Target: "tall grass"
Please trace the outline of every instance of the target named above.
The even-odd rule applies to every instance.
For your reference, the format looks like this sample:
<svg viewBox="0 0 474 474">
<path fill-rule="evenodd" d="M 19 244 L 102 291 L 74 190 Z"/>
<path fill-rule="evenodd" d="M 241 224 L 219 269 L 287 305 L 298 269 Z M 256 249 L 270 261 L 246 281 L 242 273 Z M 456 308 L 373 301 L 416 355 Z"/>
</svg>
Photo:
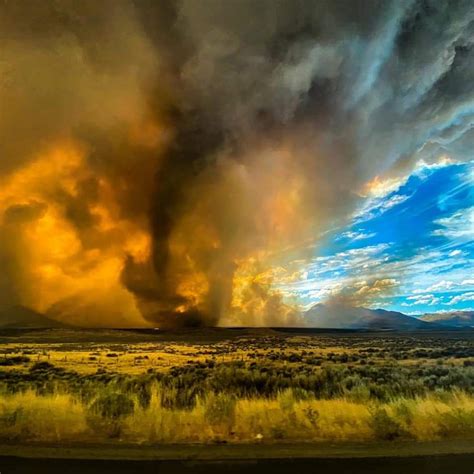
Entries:
<svg viewBox="0 0 474 474">
<path fill-rule="evenodd" d="M 41 396 L 31 390 L 0 398 L 0 438 L 11 440 L 39 440 L 50 441 L 73 440 L 87 432 L 86 409 L 81 403 L 76 401 L 69 395 L 60 393 L 46 396 Z"/>
<path fill-rule="evenodd" d="M 199 397 L 192 408 L 182 409 L 166 406 L 166 389 L 157 384 L 152 387 L 150 396 L 146 403 L 137 395 L 115 393 L 108 390 L 87 401 L 68 394 L 56 393 L 42 394 L 32 391 L 0 395 L 0 437 L 4 440 L 31 441 L 96 441 L 114 438 L 133 443 L 214 442 L 285 441 L 309 440 L 318 441 L 415 439 L 420 440 L 431 440 L 443 438 L 474 437 L 474 397 L 461 392 L 454 392 L 440 396 L 433 395 L 415 398 L 399 398 L 388 402 L 374 401 L 358 401 L 345 398 L 319 399 L 289 389 L 282 391 L 275 397 L 236 398 L 224 393 L 210 393 L 205 397 Z"/>
</svg>

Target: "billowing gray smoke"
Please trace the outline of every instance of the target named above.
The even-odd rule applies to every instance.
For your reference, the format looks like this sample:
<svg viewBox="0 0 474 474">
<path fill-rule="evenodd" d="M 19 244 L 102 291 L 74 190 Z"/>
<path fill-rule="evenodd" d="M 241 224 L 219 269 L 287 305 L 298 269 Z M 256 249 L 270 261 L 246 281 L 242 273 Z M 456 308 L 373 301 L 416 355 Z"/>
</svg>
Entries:
<svg viewBox="0 0 474 474">
<path fill-rule="evenodd" d="M 0 115 L 1 171 L 6 182 L 34 161 L 44 145 L 64 137 L 80 145 L 88 173 L 73 191 L 58 183 L 54 192 L 41 190 L 28 199 L 0 201 L 5 211 L 0 256 L 10 270 L 0 282 L 3 301 L 54 309 L 55 318 L 69 318 L 68 300 L 98 317 L 89 324 L 113 323 L 116 312 L 96 304 L 82 284 L 76 292 L 72 283 L 42 306 L 34 299 L 25 240 L 14 237 L 44 219 L 44 213 L 29 213 L 28 222 L 11 225 L 9 207 L 20 204 L 36 208 L 44 203 L 77 232 L 78 250 L 66 263 L 73 266 L 85 250 L 122 259 L 119 283 L 131 293 L 142 316 L 155 324 L 215 324 L 230 314 L 240 324 L 293 324 L 299 315 L 270 288 L 280 265 L 335 222 L 345 219 L 354 207 L 365 184 L 377 176 L 387 177 L 404 175 L 421 159 L 431 163 L 445 154 L 456 160 L 465 160 L 474 142 L 474 47 L 474 9 L 471 1 L 413 0 L 295 0 L 65 1 L 38 2 L 3 2 L 0 13 L 3 48 L 0 52 L 0 107 L 10 113 Z M 130 225 L 151 235 L 151 254 L 116 250 L 129 242 L 109 229 L 119 226 L 125 236 Z M 103 207 L 113 206 L 114 216 L 106 227 Z M 102 197 L 102 186 L 112 191 Z"/>
</svg>

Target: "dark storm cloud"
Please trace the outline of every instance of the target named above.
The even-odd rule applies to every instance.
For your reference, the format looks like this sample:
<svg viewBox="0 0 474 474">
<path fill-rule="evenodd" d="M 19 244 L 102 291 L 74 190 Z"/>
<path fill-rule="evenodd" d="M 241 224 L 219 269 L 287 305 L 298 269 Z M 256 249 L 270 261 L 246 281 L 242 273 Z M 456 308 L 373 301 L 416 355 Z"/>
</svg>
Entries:
<svg viewBox="0 0 474 474">
<path fill-rule="evenodd" d="M 157 67 L 157 58 L 149 40 L 144 34 L 132 6 L 126 1 L 88 1 L 82 2 L 63 0 L 42 2 L 31 0 L 22 0 L 18 2 L 3 1 L 0 6 L 0 40 L 2 44 L 0 55 L 1 86 L 0 99 L 2 110 L 0 117 L 1 169 L 4 174 L 28 160 L 42 145 L 59 136 L 77 132 L 82 127 L 94 127 L 100 130 L 107 130 L 141 110 L 144 102 L 142 86 Z"/>
</svg>

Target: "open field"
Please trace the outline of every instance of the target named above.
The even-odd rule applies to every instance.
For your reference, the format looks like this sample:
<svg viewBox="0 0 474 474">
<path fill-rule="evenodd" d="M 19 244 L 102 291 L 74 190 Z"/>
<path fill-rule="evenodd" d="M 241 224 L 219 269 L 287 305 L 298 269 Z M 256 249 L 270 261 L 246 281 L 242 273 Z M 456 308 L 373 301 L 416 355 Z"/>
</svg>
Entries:
<svg viewBox="0 0 474 474">
<path fill-rule="evenodd" d="M 474 440 L 474 357 L 472 332 L 389 333 L 230 329 L 216 329 L 175 334 L 152 331 L 74 331 L 66 330 L 4 331 L 0 333 L 0 440 L 8 442 L 57 442 L 80 443 L 120 442 L 153 445 L 167 443 L 203 443 L 332 442 L 366 442 L 416 440 Z"/>
</svg>

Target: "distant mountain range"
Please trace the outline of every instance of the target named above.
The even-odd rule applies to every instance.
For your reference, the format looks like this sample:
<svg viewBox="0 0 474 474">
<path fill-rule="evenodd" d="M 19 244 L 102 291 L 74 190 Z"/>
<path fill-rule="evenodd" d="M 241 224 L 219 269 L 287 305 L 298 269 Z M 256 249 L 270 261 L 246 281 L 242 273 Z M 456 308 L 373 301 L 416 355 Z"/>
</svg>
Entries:
<svg viewBox="0 0 474 474">
<path fill-rule="evenodd" d="M 467 327 L 474 328 L 474 311 L 452 311 L 454 312 L 425 314 L 419 317 L 420 319 L 427 322 L 450 327 L 466 328 Z"/>
<path fill-rule="evenodd" d="M 338 304 L 316 304 L 303 314 L 308 327 L 334 329 L 357 329 L 380 330 L 412 330 L 458 328 L 474 328 L 474 311 L 457 311 L 446 313 L 425 314 L 415 317 L 398 312 L 379 309 L 370 309 L 358 307 L 350 307 Z M 0 311 L 0 328 L 62 328 L 70 326 L 23 306 L 15 306 Z"/>
<path fill-rule="evenodd" d="M 343 329 L 375 329 L 408 330 L 430 328 L 432 324 L 416 318 L 397 312 L 378 309 L 370 309 L 357 307 L 353 307 L 337 304 L 316 304 L 304 314 L 305 318 L 309 326 L 313 327 Z"/>
<path fill-rule="evenodd" d="M 304 313 L 305 319 L 310 327 L 342 329 L 405 330 L 411 330 L 445 328 L 465 328 L 474 327 L 473 312 L 459 312 L 421 315 L 417 317 L 409 316 L 399 312 L 392 311 L 388 311 L 381 309 L 371 309 L 356 307 L 350 307 L 338 304 L 317 304 Z"/>
</svg>

